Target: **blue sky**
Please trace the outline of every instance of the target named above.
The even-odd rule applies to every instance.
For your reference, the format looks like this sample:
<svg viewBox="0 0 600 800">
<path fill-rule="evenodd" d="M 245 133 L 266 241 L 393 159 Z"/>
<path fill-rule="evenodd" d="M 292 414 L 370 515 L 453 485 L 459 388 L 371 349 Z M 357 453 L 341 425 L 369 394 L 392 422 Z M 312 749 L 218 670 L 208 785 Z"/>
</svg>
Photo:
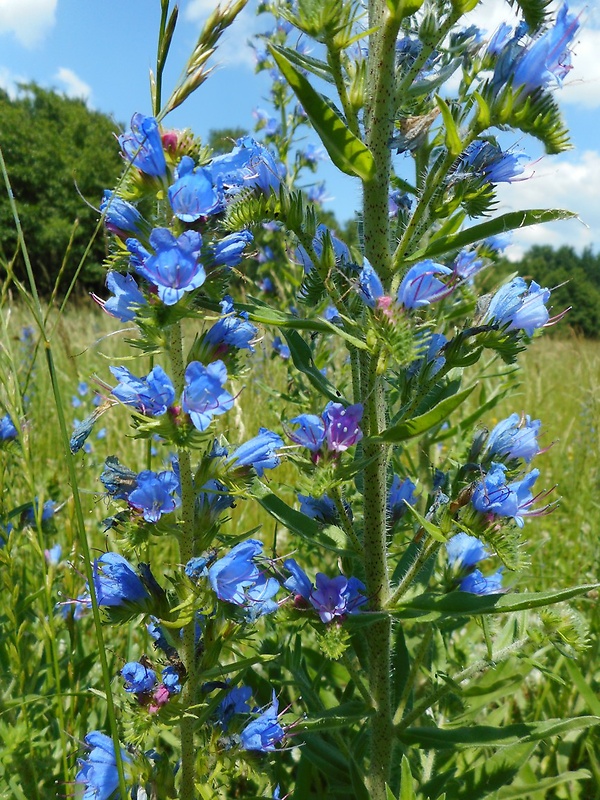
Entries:
<svg viewBox="0 0 600 800">
<path fill-rule="evenodd" d="M 17 82 L 31 80 L 73 96 L 84 97 L 91 107 L 112 115 L 117 123 L 126 123 L 134 111 L 150 112 L 148 73 L 154 63 L 160 4 L 157 0 L 0 0 L 0 86 L 13 93 Z M 582 220 L 528 229 L 516 235 L 512 253 L 516 257 L 532 244 L 570 244 L 579 250 L 588 245 L 600 252 L 600 0 L 590 0 L 581 12 L 582 29 L 574 47 L 573 68 L 558 96 L 572 134 L 574 150 L 556 157 L 544 157 L 536 142 L 524 136 L 516 136 L 513 143 L 533 159 L 530 179 L 501 188 L 501 212 L 520 207 L 562 207 L 576 211 Z M 204 138 L 211 128 L 237 126 L 252 128 L 254 107 L 268 108 L 268 77 L 254 74 L 253 52 L 246 42 L 253 34 L 268 27 L 267 17 L 255 17 L 256 0 L 250 0 L 248 7 L 227 34 L 212 63 L 217 67 L 209 79 L 184 106 L 165 120 L 174 127 L 189 127 Z M 180 0 L 180 22 L 165 80 L 165 94 L 174 83 L 194 45 L 203 20 L 215 6 L 214 0 Z M 334 199 L 328 204 L 341 220 L 350 217 L 361 201 L 357 182 L 339 175 L 330 165 L 323 165 L 319 171 Z M 488 0 L 467 19 L 492 32 L 502 21 L 511 20 L 511 10 L 506 0 Z"/>
</svg>

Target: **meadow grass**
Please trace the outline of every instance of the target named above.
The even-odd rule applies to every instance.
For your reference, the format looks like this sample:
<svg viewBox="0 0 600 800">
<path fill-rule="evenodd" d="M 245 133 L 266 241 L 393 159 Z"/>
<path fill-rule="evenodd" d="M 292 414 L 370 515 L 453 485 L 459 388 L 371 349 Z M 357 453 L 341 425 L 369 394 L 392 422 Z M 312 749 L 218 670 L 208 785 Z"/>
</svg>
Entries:
<svg viewBox="0 0 600 800">
<path fill-rule="evenodd" d="M 58 504 L 52 521 L 25 523 L 22 511 L 10 517 L 15 527 L 0 555 L 0 667 L 8 678 L 0 697 L 0 798 L 44 797 L 43 787 L 72 780 L 81 739 L 90 729 L 106 727 L 102 702 L 94 702 L 92 694 L 101 684 L 91 619 L 74 620 L 69 601 L 80 595 L 85 585 L 72 499 L 43 351 L 36 349 L 37 336 L 23 334 L 29 322 L 23 308 L 4 306 L 0 368 L 2 404 L 22 426 L 22 445 L 8 444 L 0 454 L 0 486 L 4 519 L 37 497 L 40 505 L 50 498 Z M 600 509 L 599 505 L 600 347 L 595 343 L 574 338 L 559 339 L 539 338 L 521 358 L 523 367 L 508 396 L 480 423 L 489 427 L 514 411 L 542 419 L 546 452 L 537 459 L 544 488 L 555 485 L 560 504 L 551 514 L 530 520 L 526 528 L 530 565 L 517 579 L 518 590 L 538 590 L 594 581 L 598 573 Z M 75 307 L 56 318 L 52 342 L 67 420 L 81 419 L 93 410 L 94 390 L 105 396 L 114 381 L 107 367 L 121 363 L 140 376 L 149 371 L 148 357 L 131 358 L 126 325 L 116 334 L 114 321 L 95 308 Z M 591 697 L 598 684 L 598 603 L 587 597 L 576 606 L 591 628 L 590 646 L 576 663 L 557 653 L 546 681 L 535 682 L 535 670 L 515 691 L 512 702 L 489 711 L 491 721 L 500 716 L 505 722 L 598 712 Z M 91 449 L 76 456 L 88 540 L 94 553 L 121 548 L 101 523 L 114 510 L 104 497 L 99 478 L 106 456 L 115 454 L 133 470 L 166 468 L 167 454 L 158 442 L 149 462 L 147 442 L 132 438 L 127 409 L 114 406 L 99 421 L 89 440 Z M 259 343 L 250 369 L 232 389 L 239 397 L 239 410 L 216 421 L 215 429 L 236 445 L 256 434 L 261 425 L 281 431 L 281 424 L 303 409 L 308 396 L 302 384 L 290 385 L 287 365 Z M 259 526 L 268 550 L 276 536 L 280 555 L 286 536 L 256 503 L 241 501 L 232 511 L 223 533 L 238 536 Z M 132 623 L 111 632 L 109 668 L 116 677 L 125 660 L 139 657 L 152 646 L 145 631 Z M 595 770 L 596 734 L 580 736 L 565 750 L 548 746 L 537 757 L 564 769 L 575 758 Z M 297 491 L 302 489 L 295 466 L 285 461 L 279 468 L 286 501 L 293 505 Z M 48 564 L 43 552 L 58 542 L 63 553 L 59 564 Z M 163 541 L 164 561 L 176 561 L 173 541 Z M 80 381 L 91 387 L 86 395 L 77 393 Z M 125 709 L 127 700 L 117 691 L 117 705 Z M 189 342 L 196 332 L 188 330 Z"/>
</svg>

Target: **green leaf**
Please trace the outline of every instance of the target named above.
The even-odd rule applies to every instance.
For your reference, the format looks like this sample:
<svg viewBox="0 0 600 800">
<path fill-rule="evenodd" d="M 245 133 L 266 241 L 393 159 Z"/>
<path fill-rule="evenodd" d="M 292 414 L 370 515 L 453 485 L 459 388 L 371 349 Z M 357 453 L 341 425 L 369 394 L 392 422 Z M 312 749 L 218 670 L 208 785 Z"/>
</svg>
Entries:
<svg viewBox="0 0 600 800">
<path fill-rule="evenodd" d="M 432 409 L 423 415 L 400 423 L 389 428 L 376 437 L 372 437 L 372 441 L 396 443 L 404 441 L 424 433 L 442 422 L 465 401 L 478 384 L 474 385 L 442 401 Z"/>
<path fill-rule="evenodd" d="M 424 248 L 405 259 L 406 263 L 419 261 L 427 258 L 439 256 L 492 236 L 533 225 L 575 218 L 577 214 L 561 209 L 531 209 L 519 211 L 510 212 L 483 223 L 467 228 L 459 233 L 435 239 Z"/>
<path fill-rule="evenodd" d="M 386 784 L 386 800 L 398 800 L 392 791 L 388 784 Z"/>
<path fill-rule="evenodd" d="M 501 728 L 492 726 L 471 726 L 462 728 L 444 729 L 431 727 L 423 728 L 409 728 L 398 733 L 399 739 L 407 744 L 416 745 L 423 748 L 440 750 L 468 747 L 503 746 L 540 741 L 552 736 L 563 735 L 569 732 L 582 730 L 600 724 L 600 716 L 586 716 L 569 719 L 551 719 L 540 722 L 511 724 Z"/>
<path fill-rule="evenodd" d="M 320 60 L 302 53 L 296 50 L 278 45 L 270 45 L 271 49 L 278 52 L 292 64 L 300 69 L 308 70 L 317 77 L 330 83 L 334 83 L 331 70 L 326 62 Z"/>
<path fill-rule="evenodd" d="M 445 141 L 446 147 L 449 153 L 454 156 L 458 156 L 462 152 L 463 146 L 461 138 L 455 121 L 448 105 L 439 95 L 436 95 L 435 100 L 441 112 L 444 123 L 445 131 Z"/>
<path fill-rule="evenodd" d="M 414 788 L 413 778 L 411 773 L 410 764 L 406 755 L 403 755 L 401 765 L 401 781 L 400 794 L 398 800 L 416 800 L 416 794 Z"/>
<path fill-rule="evenodd" d="M 400 21 L 405 18 L 416 13 L 420 9 L 424 2 L 424 0 L 386 0 L 388 8 L 396 20 Z"/>
<path fill-rule="evenodd" d="M 290 62 L 287 58 L 272 45 L 267 45 L 279 68 L 298 98 L 333 162 L 340 170 L 365 182 L 371 181 L 375 173 L 375 165 L 373 157 L 368 149 L 348 128 L 344 122 L 329 105 L 313 88 L 309 82 Z"/>
<path fill-rule="evenodd" d="M 466 592 L 456 591 L 443 595 L 438 595 L 431 593 L 423 593 L 401 604 L 398 608 L 390 610 L 392 616 L 425 618 L 429 621 L 447 617 L 468 616 L 509 613 L 548 606 L 583 595 L 598 588 L 600 584 L 589 584 L 556 591 L 504 594 L 480 596 Z"/>
<path fill-rule="evenodd" d="M 278 497 L 268 491 L 262 496 L 255 495 L 261 506 L 272 516 L 289 530 L 311 544 L 327 549 L 342 555 L 352 555 L 353 551 L 345 548 L 346 537 L 342 530 L 335 526 L 324 527 L 314 520 L 302 513 L 293 509 Z"/>
<path fill-rule="evenodd" d="M 424 517 L 410 504 L 406 503 L 406 510 L 412 514 L 417 520 L 422 528 L 435 540 L 444 544 L 447 540 L 447 538 L 442 532 L 440 528 Z"/>
<path fill-rule="evenodd" d="M 569 783 L 584 780 L 588 780 L 593 776 L 587 769 L 580 769 L 575 771 L 568 771 L 553 777 L 538 779 L 531 785 L 527 785 L 520 783 L 510 787 L 505 787 L 500 789 L 497 796 L 498 800 L 519 800 L 532 794 L 539 796 L 542 791 L 545 797 L 548 790 L 565 783 Z"/>
<path fill-rule="evenodd" d="M 344 399 L 341 394 L 333 385 L 315 366 L 312 353 L 308 345 L 296 331 L 282 329 L 281 331 L 288 345 L 294 365 L 302 372 L 307 375 L 310 381 L 321 394 L 327 397 L 334 402 L 339 402 Z"/>
<path fill-rule="evenodd" d="M 317 715 L 312 715 L 308 718 L 301 721 L 294 726 L 294 730 L 298 732 L 306 731 L 310 732 L 330 730 L 334 730 L 350 726 L 363 721 L 374 714 L 374 709 L 370 708 L 360 701 L 351 701 Z"/>
<path fill-rule="evenodd" d="M 328 334 L 335 334 L 346 340 L 356 348 L 365 350 L 369 348 L 365 342 L 324 319 L 306 318 L 301 318 L 285 313 L 251 298 L 257 305 L 238 303 L 235 308 L 248 313 L 250 321 L 266 325 L 276 326 L 281 329 L 317 331 Z"/>
<path fill-rule="evenodd" d="M 207 680 L 225 675 L 230 675 L 244 670 L 249 667 L 259 664 L 267 663 L 278 658 L 278 654 L 257 654 L 257 655 L 245 658 L 231 664 L 225 665 L 219 665 L 211 669 L 202 672 L 202 680 Z"/>
<path fill-rule="evenodd" d="M 595 715 L 600 716 L 600 700 L 597 695 L 588 682 L 586 678 L 573 660 L 567 658 L 564 663 L 571 680 L 589 709 Z"/>
</svg>

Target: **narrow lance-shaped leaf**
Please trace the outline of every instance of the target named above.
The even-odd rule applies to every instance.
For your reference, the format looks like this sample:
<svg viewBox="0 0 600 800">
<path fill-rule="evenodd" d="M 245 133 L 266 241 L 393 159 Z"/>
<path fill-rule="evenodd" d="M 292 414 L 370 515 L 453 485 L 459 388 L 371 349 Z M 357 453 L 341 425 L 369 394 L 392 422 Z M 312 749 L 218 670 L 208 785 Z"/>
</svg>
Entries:
<svg viewBox="0 0 600 800">
<path fill-rule="evenodd" d="M 295 366 L 308 377 L 311 382 L 319 392 L 334 402 L 339 402 L 343 399 L 341 394 L 325 376 L 318 370 L 314 364 L 312 353 L 308 345 L 296 331 L 282 329 L 281 331 L 290 349 L 292 359 Z"/>
<path fill-rule="evenodd" d="M 309 82 L 290 62 L 279 49 L 272 45 L 267 45 L 278 66 L 299 100 L 332 160 L 341 171 L 367 182 L 373 179 L 375 172 L 375 163 L 370 151 L 348 128 L 344 122 L 320 95 L 314 89 Z"/>
<path fill-rule="evenodd" d="M 556 591 L 488 595 L 480 596 L 466 592 L 456 591 L 443 595 L 423 593 L 407 601 L 390 611 L 392 615 L 406 618 L 415 617 L 431 620 L 449 617 L 482 615 L 508 613 L 544 607 L 569 600 L 597 589 L 600 584 L 589 584 Z"/>
<path fill-rule="evenodd" d="M 385 430 L 378 437 L 373 437 L 373 441 L 396 443 L 409 439 L 424 433 L 443 421 L 467 399 L 477 384 L 474 385 L 442 401 L 428 412 L 420 416 L 400 423 Z"/>
<path fill-rule="evenodd" d="M 600 716 L 585 716 L 572 719 L 552 719 L 541 722 L 512 724 L 500 728 L 492 726 L 475 726 L 449 729 L 433 728 L 408 728 L 398 733 L 401 741 L 429 749 L 453 749 L 457 747 L 490 746 L 502 746 L 543 740 L 549 737 L 589 728 L 600 724 Z"/>
<path fill-rule="evenodd" d="M 510 212 L 483 223 L 467 228 L 459 233 L 435 239 L 424 248 L 412 254 L 405 262 L 416 262 L 428 258 L 438 257 L 452 251 L 459 250 L 467 245 L 475 243 L 487 238 L 513 230 L 533 225 L 570 219 L 577 217 L 575 213 L 560 209 L 531 209 L 519 211 Z"/>
</svg>

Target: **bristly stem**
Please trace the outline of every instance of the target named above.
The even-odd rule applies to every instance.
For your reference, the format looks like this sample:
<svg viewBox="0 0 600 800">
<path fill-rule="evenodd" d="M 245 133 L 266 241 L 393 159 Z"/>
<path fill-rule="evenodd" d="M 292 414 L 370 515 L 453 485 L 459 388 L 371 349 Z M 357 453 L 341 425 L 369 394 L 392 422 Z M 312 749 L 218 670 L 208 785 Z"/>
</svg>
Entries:
<svg viewBox="0 0 600 800">
<path fill-rule="evenodd" d="M 375 177 L 363 185 L 363 229 L 365 256 L 379 273 L 386 286 L 390 280 L 390 228 L 388 205 L 391 170 L 391 154 L 389 144 L 392 135 L 395 110 L 395 75 L 396 43 L 400 22 L 391 15 L 385 0 L 370 0 L 368 25 L 373 32 L 369 39 L 369 54 L 367 72 L 367 103 L 365 109 L 365 143 L 371 151 L 375 165 Z M 364 472 L 363 497 L 364 520 L 363 559 L 366 586 L 371 611 L 383 610 L 389 595 L 389 586 L 387 538 L 387 446 L 372 440 L 386 428 L 386 403 L 384 378 L 376 371 L 380 353 L 376 350 L 369 355 L 361 353 L 360 376 L 361 399 L 365 407 L 363 452 L 367 462 Z M 372 800 L 386 800 L 393 753 L 392 693 L 391 678 L 391 618 L 373 624 L 370 628 L 368 646 L 368 669 L 369 687 L 375 711 L 370 721 L 370 764 L 368 776 L 368 789 Z"/>
<path fill-rule="evenodd" d="M 195 719 L 190 710 L 194 705 L 198 679 L 198 673 L 196 661 L 195 630 L 196 621 L 193 619 L 183 627 L 183 638 L 182 655 L 187 677 L 183 693 L 183 706 L 189 710 L 182 715 L 180 726 L 181 748 L 181 771 L 180 796 L 181 800 L 196 800 L 195 777 L 196 753 L 194 742 Z M 181 489 L 181 515 L 179 539 L 179 552 L 180 562 L 184 565 L 195 555 L 195 497 L 189 449 L 177 448 Z M 170 333 L 169 350 L 174 386 L 178 397 L 184 389 L 185 364 L 183 353 L 183 336 L 180 322 L 173 324 Z"/>
</svg>

